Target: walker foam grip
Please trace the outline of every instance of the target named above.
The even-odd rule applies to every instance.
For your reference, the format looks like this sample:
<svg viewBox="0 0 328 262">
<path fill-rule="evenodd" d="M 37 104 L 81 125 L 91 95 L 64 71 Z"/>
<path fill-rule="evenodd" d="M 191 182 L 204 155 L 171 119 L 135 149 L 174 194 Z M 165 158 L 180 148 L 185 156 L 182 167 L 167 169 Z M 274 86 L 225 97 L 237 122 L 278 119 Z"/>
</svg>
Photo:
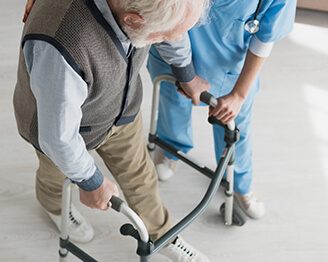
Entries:
<svg viewBox="0 0 328 262">
<path fill-rule="evenodd" d="M 118 212 L 120 212 L 121 208 L 121 206 L 124 202 L 123 200 L 115 196 L 111 196 L 113 197 L 110 199 L 111 204 L 113 205 L 110 207 Z"/>
<path fill-rule="evenodd" d="M 202 92 L 200 96 L 200 100 L 204 103 L 208 105 L 210 105 L 210 102 L 213 96 L 214 95 L 212 95 L 206 91 Z"/>
<path fill-rule="evenodd" d="M 214 116 L 212 115 L 208 117 L 208 122 L 213 125 L 218 125 L 224 127 L 226 127 L 226 125 L 225 125 L 219 120 Z"/>
</svg>

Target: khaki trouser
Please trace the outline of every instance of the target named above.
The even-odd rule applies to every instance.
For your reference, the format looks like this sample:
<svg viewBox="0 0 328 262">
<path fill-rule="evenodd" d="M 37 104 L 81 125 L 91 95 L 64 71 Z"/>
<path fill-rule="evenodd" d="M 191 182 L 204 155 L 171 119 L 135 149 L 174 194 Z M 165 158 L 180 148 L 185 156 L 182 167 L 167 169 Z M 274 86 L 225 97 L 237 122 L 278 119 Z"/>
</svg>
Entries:
<svg viewBox="0 0 328 262">
<path fill-rule="evenodd" d="M 157 177 L 154 165 L 150 158 L 146 148 L 143 136 L 141 112 L 139 113 L 134 122 L 129 124 L 117 127 L 113 126 L 105 140 L 96 150 L 119 185 L 123 192 L 125 199 L 128 204 L 141 218 L 145 224 L 153 240 L 157 239 L 171 228 L 172 224 L 168 212 L 159 195 L 157 181 Z M 36 192 L 38 200 L 43 207 L 48 211 L 59 216 L 61 209 L 62 184 L 65 176 L 48 157 L 36 150 L 39 161 L 39 167 L 36 178 Z"/>
</svg>

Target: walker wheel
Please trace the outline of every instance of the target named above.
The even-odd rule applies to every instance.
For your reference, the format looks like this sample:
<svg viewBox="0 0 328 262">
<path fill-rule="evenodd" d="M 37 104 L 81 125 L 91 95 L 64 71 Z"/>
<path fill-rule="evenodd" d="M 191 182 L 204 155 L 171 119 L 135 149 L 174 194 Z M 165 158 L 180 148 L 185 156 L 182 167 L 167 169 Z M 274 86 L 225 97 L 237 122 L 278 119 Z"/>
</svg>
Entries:
<svg viewBox="0 0 328 262">
<path fill-rule="evenodd" d="M 241 209 L 241 208 L 235 205 L 234 204 L 233 209 L 232 224 L 235 225 L 239 226 L 243 226 L 246 222 L 246 216 L 242 210 Z M 225 216 L 225 203 L 223 203 L 220 207 L 220 211 L 223 216 Z"/>
</svg>

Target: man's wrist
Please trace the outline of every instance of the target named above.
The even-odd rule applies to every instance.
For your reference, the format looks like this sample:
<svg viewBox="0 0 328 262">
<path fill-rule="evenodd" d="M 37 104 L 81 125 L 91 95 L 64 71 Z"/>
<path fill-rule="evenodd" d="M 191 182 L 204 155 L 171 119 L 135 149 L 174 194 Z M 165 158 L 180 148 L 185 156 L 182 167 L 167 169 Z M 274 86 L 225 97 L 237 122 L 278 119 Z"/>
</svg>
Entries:
<svg viewBox="0 0 328 262">
<path fill-rule="evenodd" d="M 230 94 L 234 97 L 241 100 L 245 100 L 247 98 L 248 94 L 243 94 L 245 93 L 238 91 L 240 90 L 232 90 Z"/>
<path fill-rule="evenodd" d="M 99 170 L 97 166 L 96 169 L 93 175 L 89 178 L 80 182 L 77 182 L 71 181 L 76 184 L 82 189 L 86 191 L 93 191 L 99 188 L 102 184 L 104 180 L 104 177 L 100 170 Z"/>
<path fill-rule="evenodd" d="M 193 80 L 195 76 L 195 70 L 192 62 L 190 64 L 184 67 L 177 67 L 173 65 L 169 66 L 171 67 L 171 70 L 175 78 L 181 83 L 185 83 L 189 82 Z"/>
</svg>

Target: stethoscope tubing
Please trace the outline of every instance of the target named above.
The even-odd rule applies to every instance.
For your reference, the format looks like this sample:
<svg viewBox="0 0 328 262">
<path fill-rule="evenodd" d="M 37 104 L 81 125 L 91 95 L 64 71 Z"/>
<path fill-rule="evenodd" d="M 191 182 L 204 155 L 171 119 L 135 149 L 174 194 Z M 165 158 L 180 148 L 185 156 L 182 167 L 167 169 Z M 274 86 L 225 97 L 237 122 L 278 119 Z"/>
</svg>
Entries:
<svg viewBox="0 0 328 262">
<path fill-rule="evenodd" d="M 260 23 L 261 22 L 257 20 L 257 17 L 261 6 L 262 0 L 259 0 L 259 2 L 256 9 L 253 20 L 248 21 L 245 25 L 245 30 L 249 32 L 250 34 L 254 34 L 254 33 L 258 32 Z"/>
</svg>

